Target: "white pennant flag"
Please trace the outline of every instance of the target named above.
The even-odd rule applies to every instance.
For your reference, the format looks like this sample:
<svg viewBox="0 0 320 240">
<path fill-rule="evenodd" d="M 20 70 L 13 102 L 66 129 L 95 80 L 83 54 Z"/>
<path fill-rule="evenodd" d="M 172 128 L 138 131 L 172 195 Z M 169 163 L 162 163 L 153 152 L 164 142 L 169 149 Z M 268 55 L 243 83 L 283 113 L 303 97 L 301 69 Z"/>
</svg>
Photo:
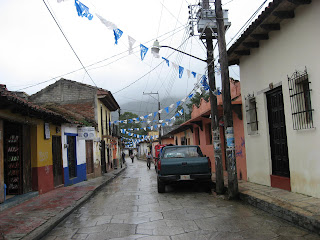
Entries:
<svg viewBox="0 0 320 240">
<path fill-rule="evenodd" d="M 147 122 L 148 124 L 152 122 L 150 121 L 149 119 Z"/>
<path fill-rule="evenodd" d="M 123 124 L 127 124 L 127 120 L 122 121 L 125 123 Z"/>
<path fill-rule="evenodd" d="M 162 127 L 161 126 L 161 124 L 158 124 L 158 128 Z"/>
<path fill-rule="evenodd" d="M 173 68 L 177 70 L 179 69 L 179 67 L 176 63 L 172 62 Z"/>
<path fill-rule="evenodd" d="M 99 15 L 97 13 L 96 15 L 100 20 L 107 28 L 111 30 L 116 29 L 117 29 L 117 26 L 113 23 L 109 21 L 108 21 Z"/>
<path fill-rule="evenodd" d="M 150 129 L 153 130 L 153 126 L 151 126 Z"/>
<path fill-rule="evenodd" d="M 164 122 L 162 121 L 164 120 L 159 120 L 160 123 Z"/>
<path fill-rule="evenodd" d="M 200 94 L 202 93 L 202 92 L 200 88 L 199 88 L 195 91 Z"/>
<path fill-rule="evenodd" d="M 132 37 L 128 35 L 128 38 L 129 48 L 128 50 L 130 55 L 131 54 L 133 53 L 133 46 L 136 41 L 136 40 L 132 38 Z"/>
<path fill-rule="evenodd" d="M 188 68 L 187 71 L 187 75 L 189 79 L 191 75 L 191 73 L 189 69 Z"/>
<path fill-rule="evenodd" d="M 140 116 L 140 119 L 144 119 L 144 116 Z"/>
<path fill-rule="evenodd" d="M 169 125 L 168 121 L 167 123 L 166 121 L 166 125 Z"/>
<path fill-rule="evenodd" d="M 186 97 L 181 100 L 183 102 L 185 102 L 187 99 L 187 97 Z"/>
<path fill-rule="evenodd" d="M 157 112 L 161 114 L 163 110 L 163 109 L 162 109 Z"/>
<path fill-rule="evenodd" d="M 150 113 L 148 116 L 148 117 L 152 117 L 153 113 Z"/>
<path fill-rule="evenodd" d="M 175 121 L 176 119 L 176 117 L 174 115 L 171 119 Z"/>
<path fill-rule="evenodd" d="M 182 110 L 177 111 L 180 113 L 181 116 L 183 114 Z"/>
<path fill-rule="evenodd" d="M 146 127 L 142 129 L 146 130 L 145 131 L 147 130 Z"/>
<path fill-rule="evenodd" d="M 174 104 L 172 104 L 168 107 L 172 108 L 176 105 Z"/>
<path fill-rule="evenodd" d="M 199 74 L 197 76 L 197 81 L 201 81 L 200 80 L 203 75 Z"/>
</svg>

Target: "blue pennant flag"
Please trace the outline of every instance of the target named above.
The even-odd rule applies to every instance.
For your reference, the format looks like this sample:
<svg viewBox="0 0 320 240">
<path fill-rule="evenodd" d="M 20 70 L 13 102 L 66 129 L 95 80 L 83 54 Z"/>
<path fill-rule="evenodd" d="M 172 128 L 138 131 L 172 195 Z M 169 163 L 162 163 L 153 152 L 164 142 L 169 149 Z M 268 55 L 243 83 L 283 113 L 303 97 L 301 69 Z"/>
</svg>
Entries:
<svg viewBox="0 0 320 240">
<path fill-rule="evenodd" d="M 144 118 L 147 119 L 148 117 L 148 115 L 145 115 Z"/>
<path fill-rule="evenodd" d="M 143 60 L 148 50 L 149 49 L 142 44 L 140 44 L 140 50 L 141 60 Z"/>
<path fill-rule="evenodd" d="M 188 97 L 190 100 L 194 94 L 190 94 Z"/>
<path fill-rule="evenodd" d="M 169 60 L 163 57 L 161 58 L 164 59 L 166 62 L 169 68 Z"/>
<path fill-rule="evenodd" d="M 148 126 L 147 128 L 151 130 L 151 127 Z"/>
<path fill-rule="evenodd" d="M 164 108 L 167 113 L 169 113 L 169 107 L 165 107 L 167 108 Z"/>
<path fill-rule="evenodd" d="M 201 82 L 204 89 L 205 91 L 206 89 L 206 91 L 210 89 L 210 88 L 206 80 L 206 76 L 204 74 L 201 81 Z"/>
<path fill-rule="evenodd" d="M 155 118 L 158 112 L 154 112 L 154 116 Z"/>
<path fill-rule="evenodd" d="M 179 78 L 182 78 L 183 73 L 184 69 L 184 67 L 180 66 L 179 67 Z"/>
<path fill-rule="evenodd" d="M 176 117 L 180 116 L 179 113 L 176 113 L 175 116 L 178 116 Z"/>
<path fill-rule="evenodd" d="M 157 129 L 157 125 L 156 126 L 155 124 L 154 129 Z"/>
<path fill-rule="evenodd" d="M 123 33 L 123 31 L 121 31 L 121 30 L 117 28 L 118 29 L 113 29 L 114 34 L 115 38 L 115 44 L 118 44 L 118 40 L 119 40 Z"/>
<path fill-rule="evenodd" d="M 93 16 L 90 12 L 89 14 L 89 8 L 83 4 L 78 0 L 75 0 L 75 4 L 78 15 L 79 16 L 83 17 L 87 17 L 90 20 L 92 20 Z"/>
<path fill-rule="evenodd" d="M 162 126 L 165 126 L 167 124 L 163 123 L 162 122 Z"/>
<path fill-rule="evenodd" d="M 177 107 L 180 105 L 181 101 L 178 101 L 176 104 Z"/>
<path fill-rule="evenodd" d="M 129 123 L 133 123 L 133 120 L 132 119 L 128 119 Z"/>
<path fill-rule="evenodd" d="M 191 72 L 195 79 L 196 75 L 196 72 L 192 72 L 194 71 Z"/>
<path fill-rule="evenodd" d="M 221 92 L 219 88 L 218 88 L 212 93 L 217 96 L 217 95 L 221 95 Z"/>
</svg>

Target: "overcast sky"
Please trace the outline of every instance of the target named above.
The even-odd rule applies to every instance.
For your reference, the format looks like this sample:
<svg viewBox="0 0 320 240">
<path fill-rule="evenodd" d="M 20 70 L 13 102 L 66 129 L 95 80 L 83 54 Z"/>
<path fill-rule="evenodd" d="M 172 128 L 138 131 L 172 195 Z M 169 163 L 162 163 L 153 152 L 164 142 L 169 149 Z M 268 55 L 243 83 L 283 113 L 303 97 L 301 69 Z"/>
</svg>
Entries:
<svg viewBox="0 0 320 240">
<path fill-rule="evenodd" d="M 78 17 L 73 0 L 66 0 L 59 3 L 58 0 L 45 0 L 49 8 L 81 61 L 88 70 L 90 77 L 84 71 L 78 59 L 73 52 L 62 34 L 43 1 L 39 0 L 0 0 L 0 84 L 6 84 L 8 89 L 12 91 L 22 91 L 32 94 L 53 83 L 62 77 L 68 79 L 100 87 L 111 91 L 119 104 L 133 100 L 142 101 L 142 111 L 150 112 L 147 103 L 157 101 L 142 92 L 159 92 L 160 99 L 173 96 L 186 97 L 193 88 L 197 79 L 188 77 L 185 71 L 181 80 L 174 68 L 166 65 L 161 58 L 153 58 L 150 49 L 155 39 L 159 40 L 161 45 L 167 45 L 177 48 L 182 44 L 180 49 L 202 59 L 206 58 L 205 48 L 198 36 L 189 37 L 188 25 L 188 5 L 199 3 L 194 0 L 123 0 L 119 1 L 95 0 L 79 0 L 88 7 L 93 16 L 91 21 L 84 17 Z M 235 34 L 265 0 L 225 0 L 222 7 L 229 10 L 229 20 L 232 25 L 227 32 L 226 41 L 229 42 Z M 170 61 L 199 74 L 205 74 L 206 64 L 200 61 L 162 47 L 160 53 L 161 57 L 167 57 Z M 124 32 L 116 46 L 113 32 L 100 22 L 96 14 L 115 24 Z M 128 35 L 136 40 L 134 54 L 128 55 Z M 140 42 L 149 48 L 144 60 L 140 59 L 139 46 Z M 230 70 L 230 76 L 236 79 L 240 79 L 238 68 L 234 65 Z M 217 85 L 221 86 L 220 77 L 217 73 Z M 162 103 L 162 107 L 169 105 L 174 102 Z"/>
</svg>

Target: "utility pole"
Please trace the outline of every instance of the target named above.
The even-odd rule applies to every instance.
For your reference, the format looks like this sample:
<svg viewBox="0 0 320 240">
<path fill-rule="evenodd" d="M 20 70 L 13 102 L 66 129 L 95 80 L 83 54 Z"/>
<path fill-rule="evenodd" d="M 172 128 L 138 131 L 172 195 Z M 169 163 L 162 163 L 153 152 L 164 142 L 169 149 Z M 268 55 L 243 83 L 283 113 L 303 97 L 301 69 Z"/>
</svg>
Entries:
<svg viewBox="0 0 320 240">
<path fill-rule="evenodd" d="M 143 95 L 151 95 L 149 96 L 157 100 L 158 102 L 158 112 L 159 124 L 160 122 L 160 118 L 161 120 L 160 115 L 160 110 L 161 108 L 159 98 L 159 94 L 158 92 L 154 93 L 152 92 L 148 93 L 144 93 L 143 91 Z M 160 124 L 159 131 L 159 135 L 158 140 L 159 138 L 159 144 L 161 144 L 161 124 Z M 158 98 L 157 99 L 152 96 L 153 94 L 157 94 L 158 96 Z"/>
<path fill-rule="evenodd" d="M 217 25 L 218 33 L 218 41 L 220 61 L 221 73 L 222 84 L 223 92 L 222 90 L 224 120 L 225 132 L 227 146 L 226 147 L 226 154 L 228 166 L 228 195 L 229 199 L 233 199 L 238 197 L 238 188 L 237 171 L 235 153 L 234 129 L 233 126 L 232 109 L 230 87 L 229 73 L 228 68 L 228 62 L 226 46 L 225 35 L 225 30 L 221 0 L 215 0 L 215 9 Z"/>
<path fill-rule="evenodd" d="M 205 31 L 207 50 L 208 77 L 209 81 L 210 90 L 209 91 L 211 110 L 211 124 L 213 140 L 213 144 L 215 161 L 216 187 L 216 194 L 223 194 L 224 188 L 224 181 L 222 161 L 221 153 L 220 140 L 220 131 L 218 121 L 218 113 L 217 96 L 212 93 L 216 90 L 215 74 L 214 67 L 213 44 L 213 38 L 212 34 L 213 34 L 211 29 L 207 27 Z M 210 8 L 209 4 L 209 0 L 203 0 L 203 9 L 208 9 Z"/>
</svg>

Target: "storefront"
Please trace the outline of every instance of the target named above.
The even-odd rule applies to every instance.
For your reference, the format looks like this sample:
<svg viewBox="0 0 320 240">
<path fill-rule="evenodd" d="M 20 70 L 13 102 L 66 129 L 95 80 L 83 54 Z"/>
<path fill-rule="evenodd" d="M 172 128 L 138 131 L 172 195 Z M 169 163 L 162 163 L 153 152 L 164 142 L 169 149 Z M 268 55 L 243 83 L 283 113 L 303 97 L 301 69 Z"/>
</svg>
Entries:
<svg viewBox="0 0 320 240">
<path fill-rule="evenodd" d="M 4 184 L 6 184 L 6 196 L 17 195 L 25 193 L 32 191 L 31 161 L 30 148 L 30 127 L 28 125 L 10 121 L 3 121 L 3 127 L 4 161 Z"/>
</svg>

